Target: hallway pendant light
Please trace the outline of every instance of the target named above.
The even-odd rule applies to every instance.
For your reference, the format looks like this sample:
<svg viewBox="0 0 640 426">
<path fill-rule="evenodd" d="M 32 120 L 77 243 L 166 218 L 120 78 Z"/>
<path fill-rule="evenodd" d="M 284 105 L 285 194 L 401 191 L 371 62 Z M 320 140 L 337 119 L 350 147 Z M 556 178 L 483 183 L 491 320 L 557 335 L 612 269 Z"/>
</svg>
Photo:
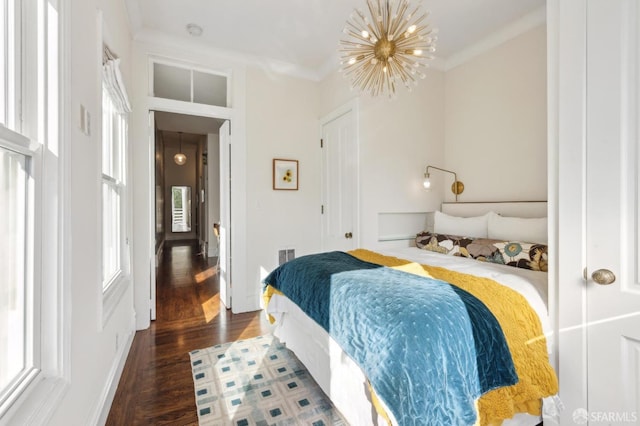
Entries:
<svg viewBox="0 0 640 426">
<path fill-rule="evenodd" d="M 177 165 L 183 165 L 186 163 L 187 159 L 186 155 L 182 152 L 182 132 L 179 132 L 180 144 L 180 148 L 178 153 L 174 155 L 174 160 Z"/>
</svg>

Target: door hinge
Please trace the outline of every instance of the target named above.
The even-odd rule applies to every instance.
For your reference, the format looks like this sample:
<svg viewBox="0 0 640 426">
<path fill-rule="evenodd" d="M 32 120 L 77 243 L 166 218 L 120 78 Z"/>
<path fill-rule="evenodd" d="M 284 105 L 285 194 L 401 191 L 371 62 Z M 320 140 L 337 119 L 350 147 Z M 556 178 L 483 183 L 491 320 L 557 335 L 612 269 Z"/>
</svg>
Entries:
<svg viewBox="0 0 640 426">
<path fill-rule="evenodd" d="M 321 139 L 320 142 L 321 148 L 323 148 L 323 139 Z"/>
<path fill-rule="evenodd" d="M 321 214 L 324 214 L 324 205 L 321 205 Z"/>
</svg>

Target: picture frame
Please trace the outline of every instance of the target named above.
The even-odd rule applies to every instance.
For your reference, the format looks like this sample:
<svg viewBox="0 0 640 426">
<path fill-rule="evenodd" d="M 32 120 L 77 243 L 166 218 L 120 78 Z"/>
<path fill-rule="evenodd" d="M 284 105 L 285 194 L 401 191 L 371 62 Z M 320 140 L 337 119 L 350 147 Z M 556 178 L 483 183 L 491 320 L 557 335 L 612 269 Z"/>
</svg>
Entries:
<svg viewBox="0 0 640 426">
<path fill-rule="evenodd" d="M 273 190 L 298 190 L 298 160 L 284 159 L 273 159 Z"/>
</svg>

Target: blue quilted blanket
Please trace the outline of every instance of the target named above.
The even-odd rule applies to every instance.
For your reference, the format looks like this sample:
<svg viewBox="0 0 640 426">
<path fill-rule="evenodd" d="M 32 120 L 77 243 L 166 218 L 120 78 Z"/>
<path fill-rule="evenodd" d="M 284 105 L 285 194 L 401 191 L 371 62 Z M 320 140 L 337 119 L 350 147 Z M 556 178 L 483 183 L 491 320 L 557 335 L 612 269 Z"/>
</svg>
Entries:
<svg viewBox="0 0 640 426">
<path fill-rule="evenodd" d="M 473 425 L 477 419 L 475 401 L 484 393 L 495 388 L 515 384 L 517 376 L 503 333 L 496 319 L 482 302 L 463 290 L 442 281 L 418 276 L 362 261 L 344 252 L 330 252 L 300 257 L 278 267 L 263 281 L 282 292 L 328 332 L 349 356 L 361 367 L 379 398 L 384 402 L 400 425 L 426 424 L 431 425 Z"/>
</svg>

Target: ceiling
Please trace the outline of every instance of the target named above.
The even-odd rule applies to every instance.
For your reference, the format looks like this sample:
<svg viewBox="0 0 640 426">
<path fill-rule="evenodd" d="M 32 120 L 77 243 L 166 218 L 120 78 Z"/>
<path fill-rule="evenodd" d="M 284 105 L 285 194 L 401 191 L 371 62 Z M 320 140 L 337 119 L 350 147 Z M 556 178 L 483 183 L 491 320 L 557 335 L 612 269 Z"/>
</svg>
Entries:
<svg viewBox="0 0 640 426">
<path fill-rule="evenodd" d="M 134 36 L 141 31 L 154 31 L 184 38 L 191 38 L 186 29 L 187 24 L 194 23 L 202 27 L 203 33 L 197 40 L 216 48 L 284 62 L 311 70 L 325 69 L 334 63 L 337 69 L 336 50 L 347 18 L 355 8 L 366 10 L 366 0 L 126 0 Z M 441 58 L 447 58 L 510 23 L 544 6 L 546 0 L 422 0 L 422 7 L 431 12 L 430 21 L 432 27 L 439 30 L 436 55 Z"/>
<path fill-rule="evenodd" d="M 126 0 L 134 39 L 159 33 L 188 42 L 194 42 L 256 59 L 275 61 L 296 67 L 303 74 L 320 76 L 338 68 L 337 49 L 346 20 L 355 8 L 366 9 L 366 0 Z M 435 55 L 442 60 L 446 60 L 510 24 L 544 7 L 546 0 L 421 0 L 422 7 L 431 12 L 429 23 L 439 32 Z M 190 36 L 186 28 L 191 22 L 203 28 L 202 36 L 197 37 Z M 179 130 L 173 124 L 165 130 Z M 193 133 L 197 133 L 191 129 L 181 129 Z"/>
</svg>

